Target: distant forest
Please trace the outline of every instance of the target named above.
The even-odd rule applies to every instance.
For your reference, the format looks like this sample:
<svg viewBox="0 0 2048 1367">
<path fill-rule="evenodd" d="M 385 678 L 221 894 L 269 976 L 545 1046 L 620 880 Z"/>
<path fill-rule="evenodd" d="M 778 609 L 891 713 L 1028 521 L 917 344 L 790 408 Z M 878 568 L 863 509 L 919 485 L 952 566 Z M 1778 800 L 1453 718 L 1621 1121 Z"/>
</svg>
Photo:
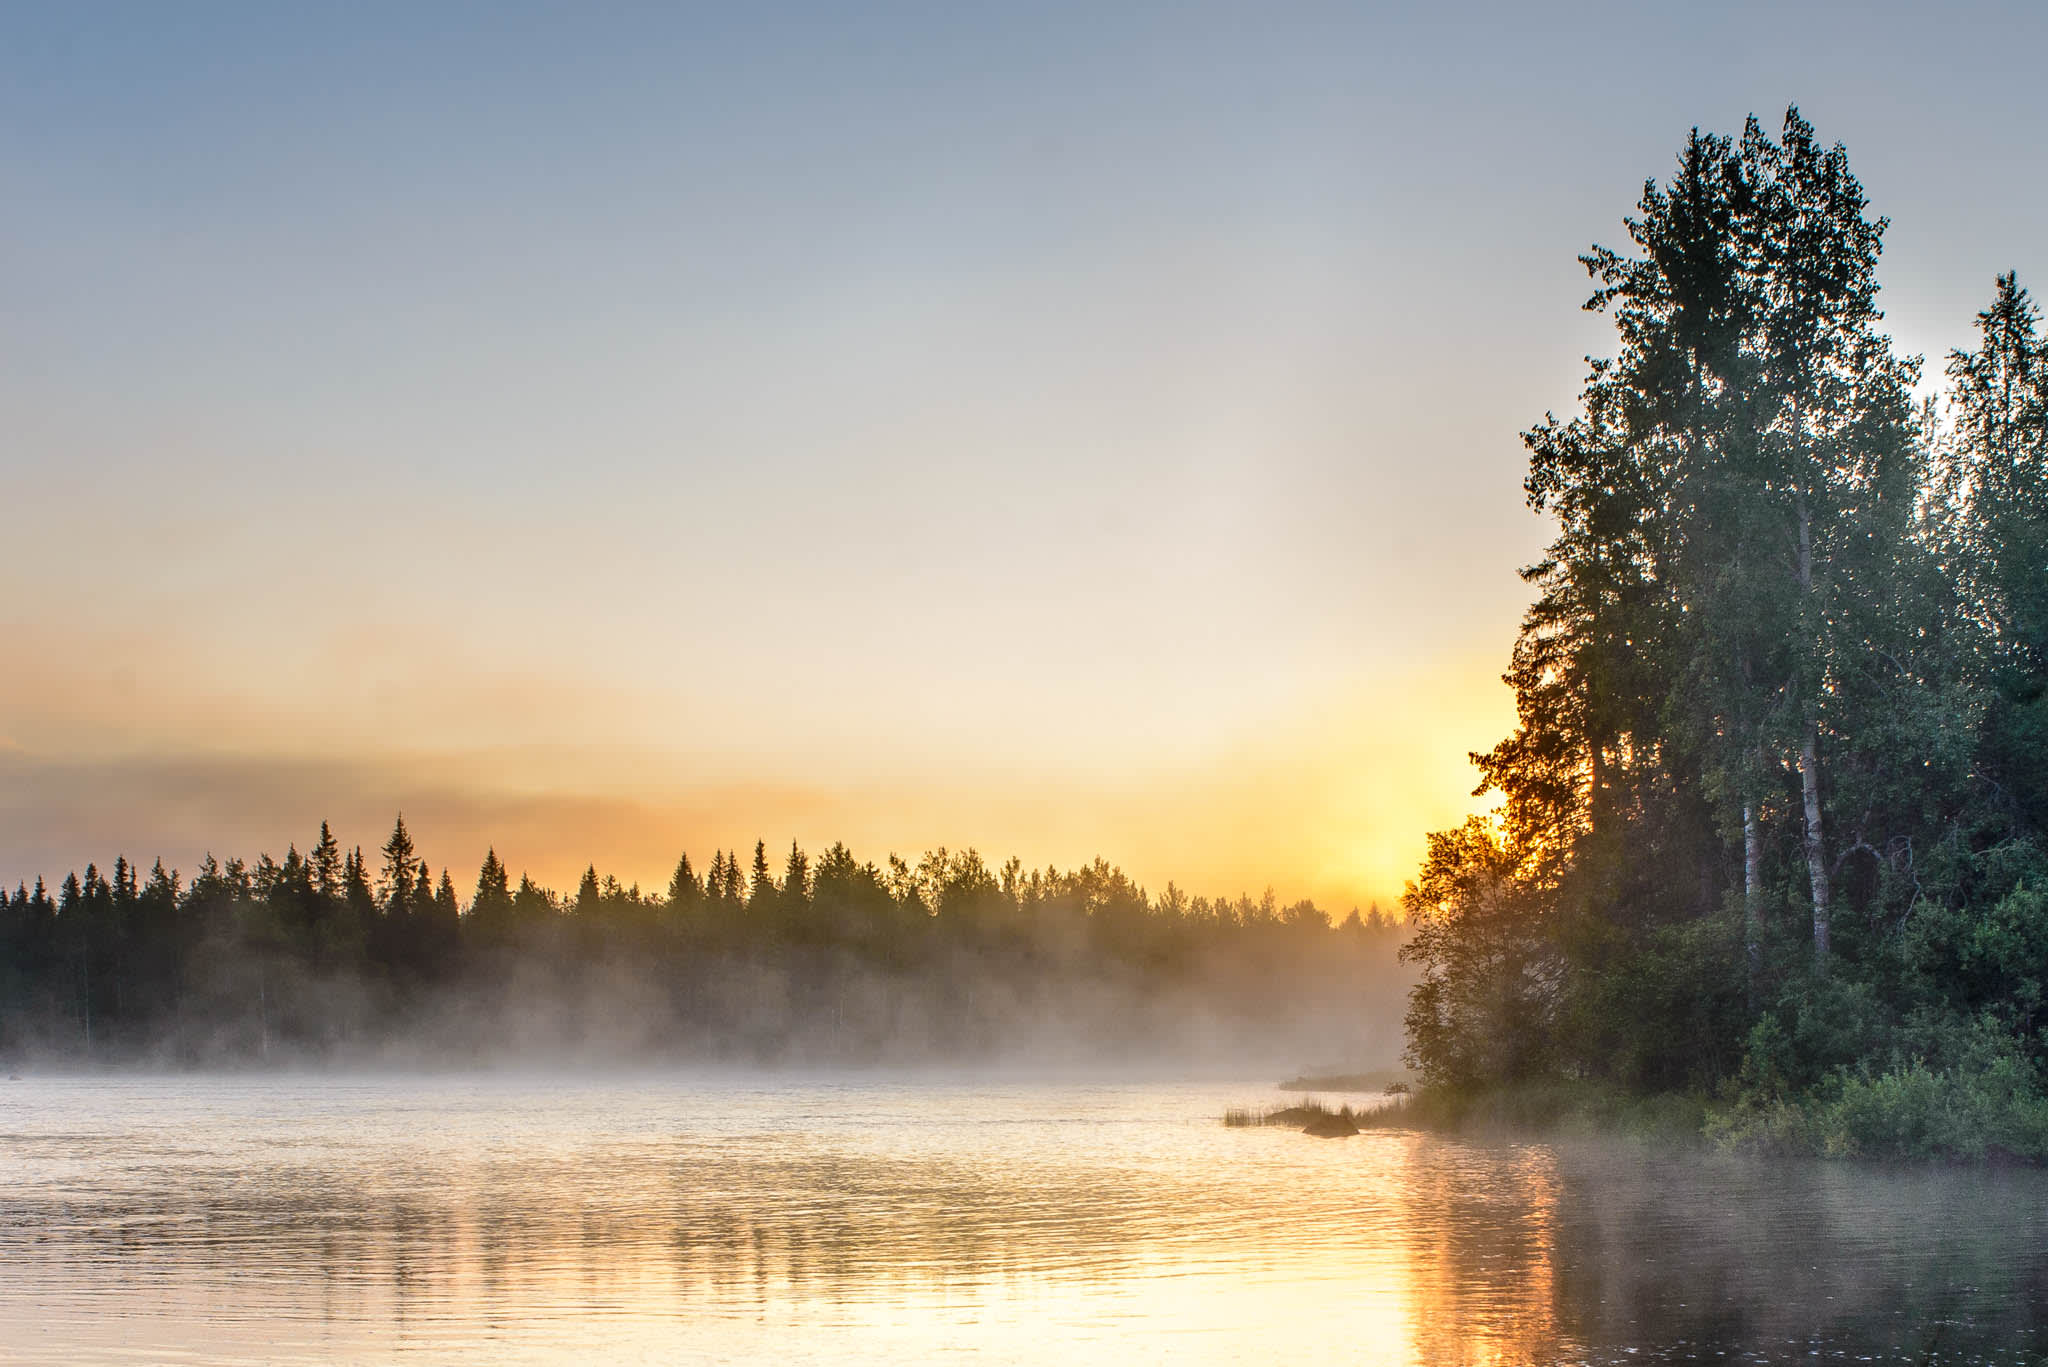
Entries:
<svg viewBox="0 0 2048 1367">
<path fill-rule="evenodd" d="M 308 853 L 202 864 L 189 882 L 157 862 L 146 876 L 125 859 L 0 898 L 0 1059 L 170 1064 L 339 1060 L 403 1063 L 590 1059 L 714 1063 L 1231 1063 L 1262 1067 L 1389 1061 L 1398 1053 L 1401 996 L 1412 975 L 1395 960 L 1404 927 L 1373 909 L 1335 924 L 1311 902 L 1189 897 L 1171 884 L 1156 898 L 1102 860 L 1065 873 L 942 850 L 876 867 L 837 843 L 813 860 L 793 843 L 777 870 L 762 842 L 749 859 L 718 851 L 701 874 L 684 854 L 666 890 L 650 895 L 590 869 L 567 897 L 510 874 L 493 849 L 465 900 L 448 870 L 432 871 L 401 816 L 374 856 L 343 847 L 324 822 Z"/>
<path fill-rule="evenodd" d="M 1709 1125 L 1740 1140 L 1838 1152 L 2048 1154 L 2048 359 L 2035 306 L 2012 274 L 1996 279 L 1973 346 L 1947 356 L 1938 392 L 1920 393 L 1924 366 L 1881 333 L 1876 270 L 1887 220 L 1873 216 L 1841 145 L 1823 146 L 1795 108 L 1775 139 L 1753 119 L 1735 138 L 1693 132 L 1666 183 L 1647 183 L 1621 250 L 1596 247 L 1582 259 L 1596 286 L 1587 307 L 1614 319 L 1617 354 L 1591 363 L 1578 416 L 1528 430 L 1527 502 L 1557 522 L 1556 540 L 1524 576 L 1536 589 L 1508 670 L 1520 717 L 1512 735 L 1475 759 L 1498 814 L 1435 835 L 1405 904 L 1418 932 L 1405 952 L 1422 973 L 1407 1020 L 1412 1059 L 1441 1094 L 1593 1082 L 1639 1095 L 1687 1093 L 1709 1100 Z"/>
</svg>

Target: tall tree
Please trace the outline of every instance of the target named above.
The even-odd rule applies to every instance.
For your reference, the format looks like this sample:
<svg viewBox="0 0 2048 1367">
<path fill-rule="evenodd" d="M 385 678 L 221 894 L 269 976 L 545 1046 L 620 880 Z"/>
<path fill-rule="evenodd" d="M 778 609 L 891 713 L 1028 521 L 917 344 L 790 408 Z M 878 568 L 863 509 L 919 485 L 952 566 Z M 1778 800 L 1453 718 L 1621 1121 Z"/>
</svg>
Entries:
<svg viewBox="0 0 2048 1367">
<path fill-rule="evenodd" d="M 2013 273 L 1998 276 L 1992 305 L 1978 315 L 1979 347 L 1951 354 L 1948 365 L 1951 432 L 1945 453 L 1946 497 L 1957 511 L 1950 551 L 1966 582 L 1982 642 L 1980 675 L 1992 699 L 1980 749 L 1983 768 L 2011 803 L 2014 817 L 2031 831 L 2048 827 L 2048 687 L 2048 505 L 2048 340 L 2038 335 L 2039 312 Z"/>
<path fill-rule="evenodd" d="M 338 900 L 342 893 L 342 870 L 343 860 L 339 845 L 327 820 L 322 820 L 318 837 L 307 858 L 313 890 L 323 899 L 331 901 Z"/>
<path fill-rule="evenodd" d="M 416 863 L 417 849 L 400 813 L 397 817 L 392 834 L 381 848 L 384 859 L 384 866 L 378 889 L 388 914 L 401 917 L 410 913 L 414 904 L 418 879 Z"/>
<path fill-rule="evenodd" d="M 748 908 L 751 914 L 764 914 L 771 909 L 777 890 L 772 878 L 764 840 L 758 838 L 753 856 L 751 881 L 747 893 Z"/>
<path fill-rule="evenodd" d="M 470 911 L 471 920 L 490 937 L 502 936 L 509 928 L 512 920 L 512 896 L 510 891 L 508 871 L 492 847 L 488 849 L 480 869 Z"/>
<path fill-rule="evenodd" d="M 1925 548 L 1925 454 L 1910 389 L 1918 371 L 1877 329 L 1875 268 L 1886 222 L 1871 215 L 1841 146 L 1823 147 L 1795 108 L 1775 140 L 1752 118 L 1738 139 L 1693 131 L 1668 181 L 1646 183 L 1623 250 L 1597 246 L 1582 259 L 1596 285 L 1588 307 L 1614 319 L 1618 352 L 1591 364 L 1578 416 L 1529 430 L 1528 501 L 1559 524 L 1546 556 L 1525 573 L 1537 591 L 1506 674 L 1518 701 L 1515 731 L 1478 761 L 1486 788 L 1502 795 L 1498 830 L 1447 832 L 1434 845 L 1415 916 L 1427 1001 L 1419 1019 L 1442 1045 L 1485 1015 L 1474 1004 L 1542 996 L 1544 1009 L 1519 1006 L 1531 1032 L 1559 1031 L 1551 1046 L 1525 1045 L 1648 1085 L 1708 1081 L 1766 995 L 1771 906 L 1804 902 L 1812 969 L 1824 974 L 1834 957 L 1836 882 L 1848 875 L 1865 902 L 1901 881 L 1926 820 L 1913 796 L 1948 788 L 1901 775 L 1897 752 L 1955 751 L 1938 737 L 1945 647 L 1925 623 L 1941 591 Z"/>
<path fill-rule="evenodd" d="M 791 930 L 797 930 L 803 925 L 810 902 L 810 874 L 808 858 L 792 839 L 778 896 L 778 903 L 783 924 Z"/>
<path fill-rule="evenodd" d="M 688 853 L 684 852 L 680 856 L 671 877 L 667 898 L 671 912 L 685 912 L 693 907 L 702 899 L 704 890 L 693 871 Z"/>
<path fill-rule="evenodd" d="M 1557 649 L 1529 649 L 1520 686 L 1540 715 L 1584 711 L 1592 729 L 1584 748 L 1595 815 L 1612 726 L 1600 725 L 1617 701 L 1645 736 L 1692 747 L 1707 789 L 1740 811 L 1749 954 L 1755 957 L 1763 821 L 1774 771 L 1787 752 L 1799 783 L 1799 820 L 1817 966 L 1829 959 L 1832 893 L 1823 784 L 1823 729 L 1842 669 L 1846 617 L 1881 609 L 1884 593 L 1871 582 L 1906 555 L 1919 483 L 1910 387 L 1916 372 L 1877 330 L 1875 270 L 1886 221 L 1872 218 L 1842 147 L 1823 148 L 1795 108 L 1776 142 L 1751 118 L 1739 142 L 1694 132 L 1670 186 L 1649 185 L 1628 230 L 1639 256 L 1597 247 L 1585 260 L 1600 285 L 1590 305 L 1613 314 L 1623 347 L 1616 361 L 1594 367 L 1582 422 L 1532 432 L 1531 501 L 1559 514 L 1565 532 L 1538 574 L 1549 590 L 1535 612 L 1562 621 L 1578 652 L 1574 669 L 1553 668 Z"/>
</svg>

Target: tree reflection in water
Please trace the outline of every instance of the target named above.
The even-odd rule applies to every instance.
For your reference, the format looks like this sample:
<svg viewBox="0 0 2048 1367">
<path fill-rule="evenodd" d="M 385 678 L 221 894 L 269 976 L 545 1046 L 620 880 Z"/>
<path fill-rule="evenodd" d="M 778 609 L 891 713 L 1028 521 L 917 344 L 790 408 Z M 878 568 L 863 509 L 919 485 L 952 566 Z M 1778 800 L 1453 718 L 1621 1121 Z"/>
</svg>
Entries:
<svg viewBox="0 0 2048 1367">
<path fill-rule="evenodd" d="M 204 1350 L 213 1360 L 356 1360 L 406 1353 L 443 1361 L 556 1361 L 666 1355 L 871 1360 L 969 1350 L 991 1360 L 1123 1361 L 1147 1350 L 1190 1362 L 1240 1360 L 1286 1344 L 1376 1365 L 1775 1358 L 1808 1353 L 1935 1361 L 2030 1361 L 2039 1351 L 2048 1287 L 2048 1174 L 1752 1162 L 1597 1147 L 1466 1143 L 1383 1129 L 1335 1143 L 1216 1123 L 1243 1087 L 483 1080 L 97 1080 L 22 1083 L 0 1100 L 0 1341 L 55 1362 Z"/>
</svg>

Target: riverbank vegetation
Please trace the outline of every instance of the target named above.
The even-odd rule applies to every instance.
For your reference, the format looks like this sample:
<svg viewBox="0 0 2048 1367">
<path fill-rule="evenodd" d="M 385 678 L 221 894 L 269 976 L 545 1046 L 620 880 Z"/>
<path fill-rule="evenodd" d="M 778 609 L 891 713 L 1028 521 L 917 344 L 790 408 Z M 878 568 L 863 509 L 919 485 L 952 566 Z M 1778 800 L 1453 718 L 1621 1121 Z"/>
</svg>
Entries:
<svg viewBox="0 0 2048 1367">
<path fill-rule="evenodd" d="M 1172 884 L 1156 897 L 1102 860 L 1070 871 L 989 865 L 973 850 L 865 863 L 840 844 L 815 857 L 792 845 L 778 867 L 760 842 L 750 857 L 719 850 L 702 873 L 683 855 L 666 890 L 650 894 L 587 869 L 575 893 L 559 896 L 487 854 L 466 897 L 449 870 L 430 868 L 401 816 L 376 854 L 345 848 L 324 823 L 307 853 L 203 864 L 189 881 L 159 863 L 145 876 L 125 858 L 0 898 L 0 1058 L 65 1062 L 508 1061 L 565 1057 L 759 1063 L 849 1063 L 1242 1061 L 1268 1067 L 1336 1044 L 1367 1057 L 1394 1053 L 1407 970 L 1395 961 L 1403 927 L 1374 908 L 1336 923 L 1311 902 L 1191 897 Z"/>
<path fill-rule="evenodd" d="M 1528 503 L 1556 521 L 1556 539 L 1524 576 L 1536 592 L 1506 672 L 1518 706 L 1513 734 L 1474 759 L 1497 812 L 1435 835 L 1405 904 L 1416 934 L 1404 952 L 1422 973 L 1407 1015 L 1410 1055 L 1439 1111 L 1564 1087 L 1615 1098 L 1690 1097 L 1706 1133 L 1732 1144 L 1828 1153 L 2048 1157 L 2048 355 L 2035 306 L 2012 274 L 1995 279 L 1972 345 L 1929 374 L 1882 332 L 1876 269 L 1887 221 L 1872 214 L 1842 146 L 1825 146 L 1794 109 L 1775 137 L 1754 120 L 1733 138 L 1694 132 L 1667 180 L 1646 184 L 1622 249 L 1595 247 L 1583 259 L 1596 287 L 1587 307 L 1615 321 L 1616 354 L 1591 363 L 1577 414 L 1526 431 Z"/>
<path fill-rule="evenodd" d="M 1350 1137 L 1372 1123 L 1378 1111 L 1369 1107 L 1355 1111 L 1348 1104 L 1332 1109 L 1313 1097 L 1304 1101 L 1261 1109 L 1233 1107 L 1225 1110 L 1222 1123 L 1228 1128 L 1277 1127 L 1293 1129 L 1315 1137 L 1331 1138 Z"/>
</svg>

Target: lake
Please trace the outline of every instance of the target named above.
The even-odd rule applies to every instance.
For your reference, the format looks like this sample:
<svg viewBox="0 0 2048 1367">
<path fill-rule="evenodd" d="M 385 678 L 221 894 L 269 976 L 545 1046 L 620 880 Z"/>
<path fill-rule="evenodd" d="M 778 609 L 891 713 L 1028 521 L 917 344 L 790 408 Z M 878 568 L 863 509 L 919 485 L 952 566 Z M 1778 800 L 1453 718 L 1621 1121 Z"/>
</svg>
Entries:
<svg viewBox="0 0 2048 1367">
<path fill-rule="evenodd" d="M 1279 1101 L 1269 1085 L 747 1079 L 597 1074 L 583 1077 L 33 1077 L 0 1084 L 0 1361 L 459 1362 L 890 1360 L 1458 1363 L 1709 1361 L 2033 1362 L 2048 1354 L 2048 1174 L 2030 1170 L 1909 1169 L 1659 1155 L 1601 1145 L 1476 1143 L 1388 1130 L 1337 1142 L 1219 1124 L 1225 1107 Z"/>
</svg>

